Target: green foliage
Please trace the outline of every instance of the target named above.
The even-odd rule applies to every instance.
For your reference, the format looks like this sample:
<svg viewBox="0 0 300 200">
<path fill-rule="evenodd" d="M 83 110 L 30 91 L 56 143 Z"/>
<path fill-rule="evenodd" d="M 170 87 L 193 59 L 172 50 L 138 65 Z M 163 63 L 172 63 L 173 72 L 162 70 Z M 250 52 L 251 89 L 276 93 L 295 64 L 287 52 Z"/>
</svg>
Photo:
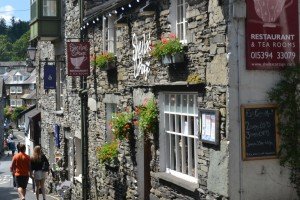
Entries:
<svg viewBox="0 0 300 200">
<path fill-rule="evenodd" d="M 110 123 L 111 128 L 112 132 L 116 139 L 123 140 L 126 138 L 128 138 L 131 133 L 132 133 L 133 129 L 132 121 L 133 115 L 133 113 L 131 112 L 123 112 L 119 113 L 113 114 L 112 119 Z"/>
<path fill-rule="evenodd" d="M 25 110 L 26 110 L 27 107 L 25 106 L 20 106 L 22 107 L 18 107 L 14 108 L 11 116 L 11 120 L 16 121 L 18 120 L 16 119 L 18 119 L 21 112 Z"/>
<path fill-rule="evenodd" d="M 14 44 L 13 42 L 12 48 L 12 52 L 14 52 L 11 57 L 11 60 L 16 61 L 26 60 L 27 54 L 27 49 L 29 45 L 30 33 L 28 30 L 24 35 L 22 35 Z"/>
<path fill-rule="evenodd" d="M 112 53 L 108 52 L 104 52 L 98 56 L 96 56 L 95 63 L 97 67 L 101 68 L 105 68 L 109 62 L 111 62 L 115 60 L 115 55 Z"/>
<path fill-rule="evenodd" d="M 147 139 L 150 133 L 154 133 L 156 131 L 156 127 L 158 123 L 158 110 L 156 102 L 154 99 L 150 99 L 150 100 L 144 102 L 143 105 L 135 107 L 135 114 L 138 120 L 134 123 L 139 126 L 139 130 L 141 134 L 140 137 L 144 136 L 144 139 Z"/>
<path fill-rule="evenodd" d="M 178 38 L 176 38 L 175 34 L 170 34 L 170 36 L 165 38 L 163 38 L 155 44 L 151 52 L 151 55 L 159 59 L 163 57 L 163 56 L 170 55 L 177 53 L 183 52 L 183 47 L 181 43 Z"/>
<path fill-rule="evenodd" d="M 4 35 L 0 35 L 0 60 L 3 61 L 7 61 L 11 60 L 12 46 L 12 45 L 9 41 L 9 40 L 8 36 Z"/>
<path fill-rule="evenodd" d="M 282 78 L 272 90 L 268 93 L 270 100 L 274 101 L 278 104 L 279 108 L 280 118 L 280 132 L 282 137 L 280 152 L 281 165 L 287 166 L 291 168 L 291 182 L 295 184 L 298 189 L 298 195 L 300 195 L 300 66 L 288 68 L 282 72 Z"/>
<path fill-rule="evenodd" d="M 116 157 L 117 159 L 118 153 L 118 141 L 112 141 L 114 142 L 104 144 L 102 147 L 98 147 L 96 151 L 97 151 L 97 156 L 101 164 L 102 163 L 111 163 Z"/>
<path fill-rule="evenodd" d="M 3 61 L 21 61 L 26 59 L 26 52 L 28 47 L 29 41 L 29 22 L 22 21 L 18 20 L 17 21 L 13 18 L 12 18 L 10 27 L 6 25 L 6 21 L 2 18 L 0 18 L 0 60 Z"/>
<path fill-rule="evenodd" d="M 4 117 L 8 119 L 12 119 L 11 118 L 13 111 L 12 107 L 6 106 L 4 109 Z"/>
</svg>

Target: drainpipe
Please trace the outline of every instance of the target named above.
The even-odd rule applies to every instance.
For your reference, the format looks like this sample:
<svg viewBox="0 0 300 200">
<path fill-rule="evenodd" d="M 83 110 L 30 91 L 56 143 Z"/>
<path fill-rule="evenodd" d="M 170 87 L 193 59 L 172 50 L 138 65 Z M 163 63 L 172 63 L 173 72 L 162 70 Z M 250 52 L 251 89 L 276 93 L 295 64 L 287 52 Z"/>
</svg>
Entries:
<svg viewBox="0 0 300 200">
<path fill-rule="evenodd" d="M 79 95 L 81 99 L 81 138 L 82 158 L 82 198 L 83 200 L 87 200 L 88 198 L 88 147 L 88 143 L 87 122 L 87 98 L 86 81 L 86 77 L 85 77 L 80 76 L 80 90 Z M 83 0 L 79 0 L 80 12 L 80 27 L 82 27 L 83 21 Z M 83 41 L 84 37 L 83 33 L 81 31 L 80 33 L 80 41 Z"/>
</svg>

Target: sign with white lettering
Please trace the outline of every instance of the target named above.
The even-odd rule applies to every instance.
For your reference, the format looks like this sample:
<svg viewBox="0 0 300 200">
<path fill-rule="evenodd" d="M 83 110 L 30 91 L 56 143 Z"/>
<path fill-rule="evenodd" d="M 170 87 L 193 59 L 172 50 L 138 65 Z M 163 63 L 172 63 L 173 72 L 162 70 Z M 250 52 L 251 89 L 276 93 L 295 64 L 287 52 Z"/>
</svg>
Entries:
<svg viewBox="0 0 300 200">
<path fill-rule="evenodd" d="M 144 33 L 140 40 L 135 33 L 134 33 L 132 37 L 133 54 L 134 70 L 134 77 L 136 78 L 141 75 L 143 75 L 145 80 L 147 80 L 150 72 L 150 61 L 144 61 L 144 59 L 150 56 L 151 46 L 150 47 L 151 42 L 150 37 L 150 32 L 147 37 Z"/>
<path fill-rule="evenodd" d="M 243 160 L 265 159 L 270 158 L 276 158 L 279 150 L 279 145 L 278 120 L 277 107 L 273 104 L 265 104 L 261 105 L 242 105 L 241 109 L 242 117 L 242 152 Z"/>
<path fill-rule="evenodd" d="M 292 0 L 247 0 L 246 39 L 246 69 L 281 69 L 287 66 L 292 66 L 299 62 L 299 41 L 298 18 L 298 1 Z"/>
<path fill-rule="evenodd" d="M 89 42 L 67 42 L 67 57 L 68 71 L 68 75 L 71 76 L 89 76 L 90 74 L 90 46 Z"/>
</svg>

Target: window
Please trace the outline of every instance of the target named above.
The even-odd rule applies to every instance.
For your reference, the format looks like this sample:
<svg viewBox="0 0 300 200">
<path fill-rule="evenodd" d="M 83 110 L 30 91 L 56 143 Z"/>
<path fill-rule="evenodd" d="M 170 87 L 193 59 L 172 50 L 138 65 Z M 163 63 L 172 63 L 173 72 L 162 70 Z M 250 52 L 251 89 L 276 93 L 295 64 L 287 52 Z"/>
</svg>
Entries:
<svg viewBox="0 0 300 200">
<path fill-rule="evenodd" d="M 103 20 L 103 34 L 104 38 L 103 43 L 103 50 L 105 51 L 114 53 L 115 51 L 115 27 L 114 23 L 116 19 L 116 16 L 111 14 L 110 15 L 112 16 L 105 17 L 104 15 Z"/>
<path fill-rule="evenodd" d="M 22 86 L 17 86 L 16 89 L 17 87 L 17 91 L 15 92 L 19 93 L 22 93 Z"/>
<path fill-rule="evenodd" d="M 53 17 L 57 16 L 57 0 L 43 0 L 43 16 L 48 16 Z"/>
<path fill-rule="evenodd" d="M 162 151 L 164 158 L 161 159 L 162 165 L 166 172 L 191 182 L 197 182 L 197 156 L 198 132 L 198 122 L 197 99 L 197 93 L 161 93 L 160 97 L 162 105 L 160 105 L 160 111 L 162 115 L 163 130 L 159 130 L 163 135 L 160 146 L 164 147 Z"/>
<path fill-rule="evenodd" d="M 111 132 L 110 122 L 113 114 L 117 112 L 117 104 L 111 103 L 106 103 L 106 131 L 107 129 L 106 134 L 106 141 L 112 141 L 112 130 Z"/>
<path fill-rule="evenodd" d="M 17 107 L 21 107 L 23 104 L 23 100 L 21 99 L 17 99 L 16 101 L 16 105 Z"/>
<path fill-rule="evenodd" d="M 13 76 L 13 81 L 16 82 L 23 81 L 23 76 L 21 75 L 17 75 L 17 74 Z"/>
<path fill-rule="evenodd" d="M 186 12 L 188 4 L 187 4 L 186 0 L 173 0 L 172 2 L 171 0 L 170 14 L 169 19 L 171 23 L 171 31 L 176 33 L 176 36 L 179 38 L 182 43 L 187 43 L 186 33 L 187 27 Z"/>
<path fill-rule="evenodd" d="M 10 94 L 16 93 L 16 87 L 15 86 L 11 86 L 10 89 Z"/>
<path fill-rule="evenodd" d="M 11 107 L 15 107 L 16 105 L 16 100 L 15 99 L 11 99 L 10 101 L 10 105 Z"/>
<path fill-rule="evenodd" d="M 30 84 L 29 88 L 30 90 L 34 90 L 35 88 L 35 84 Z"/>
</svg>

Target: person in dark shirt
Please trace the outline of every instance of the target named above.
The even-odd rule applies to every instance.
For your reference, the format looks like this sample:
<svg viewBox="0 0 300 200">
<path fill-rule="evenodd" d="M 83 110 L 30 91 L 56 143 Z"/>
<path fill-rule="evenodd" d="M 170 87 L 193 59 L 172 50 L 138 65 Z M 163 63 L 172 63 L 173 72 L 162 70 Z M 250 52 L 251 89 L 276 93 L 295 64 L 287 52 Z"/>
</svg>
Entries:
<svg viewBox="0 0 300 200">
<path fill-rule="evenodd" d="M 39 189 L 41 189 L 43 198 L 45 200 L 45 189 L 44 184 L 46 176 L 46 173 L 49 172 L 49 164 L 48 160 L 44 154 L 42 153 L 41 148 L 40 146 L 35 146 L 34 151 L 33 149 L 33 154 L 31 158 L 31 169 L 33 176 L 35 184 L 36 194 L 36 199 L 39 200 Z"/>
</svg>

